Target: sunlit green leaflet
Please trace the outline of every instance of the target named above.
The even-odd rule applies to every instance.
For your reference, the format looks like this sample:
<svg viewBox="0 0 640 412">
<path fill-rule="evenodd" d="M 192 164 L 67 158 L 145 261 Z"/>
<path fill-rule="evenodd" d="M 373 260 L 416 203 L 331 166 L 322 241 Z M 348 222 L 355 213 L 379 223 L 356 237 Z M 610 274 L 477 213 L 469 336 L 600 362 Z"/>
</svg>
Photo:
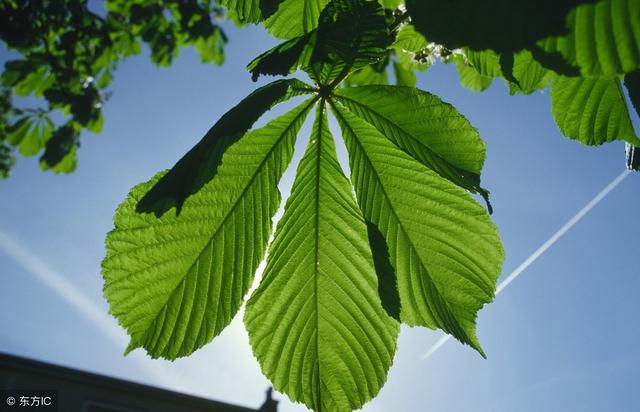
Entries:
<svg viewBox="0 0 640 412">
<path fill-rule="evenodd" d="M 640 68 L 640 0 L 601 0 L 592 4 L 584 4 L 571 11 L 567 18 L 568 35 L 562 36 L 553 36 L 539 42 L 540 46 L 547 52 L 557 52 L 570 64 L 579 68 L 581 75 L 585 77 L 612 76 L 631 72 Z"/>
<path fill-rule="evenodd" d="M 265 53 L 250 65 L 255 74 L 288 73 L 303 66 L 318 83 L 311 87 L 297 80 L 279 80 L 262 87 L 232 109 L 173 168 L 134 188 L 115 214 L 115 228 L 107 237 L 107 256 L 103 263 L 106 296 L 113 314 L 132 336 L 128 351 L 142 346 L 153 357 L 175 358 L 189 354 L 217 336 L 239 310 L 271 236 L 271 220 L 280 202 L 277 185 L 291 158 L 295 140 L 307 113 L 317 105 L 317 113 L 306 152 L 299 164 L 293 188 L 270 247 L 264 276 L 246 306 L 245 321 L 253 350 L 265 374 L 279 391 L 317 411 L 349 411 L 361 407 L 381 390 L 394 357 L 400 322 L 442 329 L 483 353 L 475 332 L 476 312 L 492 299 L 503 256 L 501 244 L 487 211 L 466 191 L 489 195 L 479 184 L 486 149 L 476 130 L 452 107 L 429 93 L 409 87 L 379 86 L 339 88 L 339 83 L 355 70 L 384 58 L 394 38 L 379 4 L 362 0 L 334 1 L 323 14 L 316 36 L 308 34 Z M 334 106 L 350 156 L 351 182 L 347 179 L 338 161 L 326 113 L 328 105 Z M 305 94 L 314 96 L 260 128 L 248 131 L 259 117 L 276 103 Z M 356 10 L 366 10 L 375 18 L 347 29 L 344 18 Z M 351 41 L 340 40 L 340 30 L 352 30 Z"/>
<path fill-rule="evenodd" d="M 636 136 L 620 82 L 617 78 L 569 78 L 557 75 L 552 79 L 551 88 L 552 112 L 561 130 L 566 136 L 589 145 L 597 145 L 614 140 L 623 140 L 636 145 L 640 144 L 640 140 Z"/>
<path fill-rule="evenodd" d="M 369 123 L 349 112 L 334 106 L 336 115 L 341 126 L 349 154 L 352 180 L 365 218 L 373 223 L 386 239 L 392 264 L 396 270 L 401 309 L 401 320 L 413 326 L 419 325 L 442 329 L 483 353 L 475 334 L 475 319 L 477 311 L 492 299 L 503 256 L 497 232 L 487 216 L 487 212 L 462 190 L 419 163 L 397 147 Z"/>
<path fill-rule="evenodd" d="M 288 394 L 292 400 L 300 402 L 317 411 L 348 411 L 359 408 L 368 400 L 375 396 L 384 383 L 395 352 L 398 324 L 384 310 L 380 302 L 376 273 L 367 234 L 367 226 L 352 194 L 352 189 L 338 162 L 332 136 L 329 131 L 325 108 L 320 105 L 307 150 L 299 165 L 292 192 L 270 248 L 267 266 L 261 283 L 247 303 L 245 321 L 253 350 L 264 372 L 277 389 Z"/>
<path fill-rule="evenodd" d="M 107 256 L 102 263 L 105 280 L 104 293 L 111 305 L 111 312 L 132 337 L 128 350 L 143 346 L 151 356 L 172 359 L 189 354 L 208 342 L 226 327 L 240 307 L 258 266 L 263 257 L 271 231 L 271 220 L 281 202 L 277 185 L 292 156 L 296 135 L 313 104 L 313 99 L 272 121 L 264 127 L 248 133 L 225 150 L 215 177 L 187 200 L 180 215 L 171 210 L 160 217 L 136 212 L 138 201 L 166 174 L 162 171 L 152 180 L 134 188 L 115 214 L 115 229 L 106 237 Z"/>
</svg>

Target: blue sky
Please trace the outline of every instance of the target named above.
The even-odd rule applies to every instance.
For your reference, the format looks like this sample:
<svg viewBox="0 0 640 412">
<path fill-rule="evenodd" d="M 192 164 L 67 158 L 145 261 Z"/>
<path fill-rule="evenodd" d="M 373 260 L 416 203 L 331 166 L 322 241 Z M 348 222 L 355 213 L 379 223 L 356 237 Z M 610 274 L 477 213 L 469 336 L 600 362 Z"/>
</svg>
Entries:
<svg viewBox="0 0 640 412">
<path fill-rule="evenodd" d="M 219 117 L 256 87 L 243 67 L 252 58 L 275 43 L 261 28 L 236 29 L 228 26 L 229 41 L 225 66 L 202 65 L 193 51 L 185 51 L 168 70 L 155 68 L 144 55 L 121 64 L 112 87 L 113 95 L 104 108 L 105 124 L 103 133 L 83 135 L 78 168 L 74 174 L 58 176 L 38 171 L 36 159 L 20 159 L 11 179 L 0 183 L 0 351 L 6 352 L 254 407 L 262 402 L 267 383 L 251 353 L 240 315 L 218 338 L 188 358 L 172 362 L 152 361 L 140 350 L 124 358 L 126 335 L 108 314 L 101 290 L 100 262 L 104 255 L 104 237 L 112 225 L 112 213 L 131 187 L 170 166 L 199 139 Z M 485 360 L 469 348 L 452 340 L 425 361 L 422 356 L 441 334 L 425 329 L 402 328 L 395 361 L 381 395 L 364 407 L 364 411 L 499 412 L 637 410 L 637 383 L 640 379 L 640 327 L 637 316 L 640 311 L 638 264 L 640 221 L 637 217 L 640 176 L 633 173 L 479 314 L 478 335 L 489 358 Z M 438 65 L 419 77 L 419 86 L 455 105 L 479 130 L 488 145 L 488 157 L 482 183 L 492 192 L 493 218 L 499 228 L 507 254 L 503 277 L 513 270 L 624 169 L 624 144 L 614 143 L 597 148 L 584 147 L 561 136 L 551 117 L 548 92 L 512 97 L 500 81 L 481 94 L 461 88 L 453 66 Z M 281 396 L 281 412 L 306 410 Z M 300 136 L 295 160 L 300 158 L 308 133 L 308 123 Z M 294 168 L 290 167 L 281 188 L 288 193 Z M 291 106 L 285 104 L 269 113 L 260 123 Z M 345 163 L 345 154 L 339 142 L 340 159 Z"/>
</svg>

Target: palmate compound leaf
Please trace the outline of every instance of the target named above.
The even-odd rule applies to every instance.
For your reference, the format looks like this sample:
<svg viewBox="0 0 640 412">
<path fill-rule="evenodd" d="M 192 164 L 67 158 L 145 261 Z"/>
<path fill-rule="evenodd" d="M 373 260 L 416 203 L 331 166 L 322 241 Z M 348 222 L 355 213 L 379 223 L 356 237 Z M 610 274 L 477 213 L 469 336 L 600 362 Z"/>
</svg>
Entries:
<svg viewBox="0 0 640 412">
<path fill-rule="evenodd" d="M 400 317 L 403 322 L 413 326 L 424 326 L 441 329 L 473 347 L 484 355 L 475 333 L 475 321 L 478 310 L 493 299 L 496 283 L 504 256 L 497 230 L 482 207 L 474 201 L 468 193 L 410 157 L 372 126 L 343 107 L 334 104 L 333 108 L 341 128 L 349 154 L 351 177 L 359 204 L 365 219 L 377 227 L 387 242 L 390 260 L 396 271 L 401 310 Z"/>
<path fill-rule="evenodd" d="M 481 194 L 489 206 L 488 191 L 480 186 L 480 174 L 486 155 L 486 148 L 476 129 L 451 105 L 443 102 L 437 97 L 427 92 L 410 87 L 380 86 L 375 85 L 341 89 L 335 92 L 338 101 L 352 112 L 372 125 L 385 136 L 415 159 L 448 180 L 472 192 Z"/>
<path fill-rule="evenodd" d="M 639 146 L 640 141 L 636 135 L 631 121 L 623 92 L 618 78 L 596 78 L 566 77 L 555 74 L 551 82 L 551 92 L 552 114 L 562 133 L 566 136 L 588 145 L 597 145 L 616 140 L 622 140 Z"/>
<path fill-rule="evenodd" d="M 141 197 L 137 206 L 137 212 L 154 212 L 159 217 L 175 206 L 178 215 L 183 204 L 188 197 L 197 192 L 216 175 L 224 152 L 227 148 L 241 137 L 250 129 L 258 118 L 273 106 L 294 96 L 306 94 L 311 90 L 310 86 L 296 79 L 278 80 L 257 89 L 226 113 L 220 119 L 192 149 L 188 152 Z"/>
<path fill-rule="evenodd" d="M 161 217 L 136 212 L 136 206 L 140 199 L 165 173 L 160 173 L 150 181 L 134 188 L 115 214 L 115 229 L 108 234 L 106 241 L 107 255 L 103 262 L 104 294 L 110 305 L 110 311 L 132 337 L 126 352 L 142 346 L 153 357 L 175 358 L 188 355 L 211 340 L 230 322 L 242 303 L 265 251 L 271 231 L 271 220 L 280 204 L 280 195 L 277 185 L 292 156 L 296 135 L 315 100 L 312 99 L 270 122 L 264 127 L 247 133 L 225 151 L 216 176 L 186 201 L 182 214 L 166 213 Z"/>
<path fill-rule="evenodd" d="M 260 363 L 264 374 L 271 380 L 275 388 L 289 395 L 292 400 L 303 403 L 315 411 L 349 411 L 359 408 L 378 393 L 384 383 L 395 353 L 398 323 L 388 316 L 381 305 L 375 268 L 367 236 L 367 226 L 353 196 L 351 186 L 340 167 L 322 103 L 319 107 L 308 148 L 298 168 L 292 191 L 268 254 L 267 264 L 261 284 L 247 303 L 245 321 L 253 351 Z"/>
</svg>

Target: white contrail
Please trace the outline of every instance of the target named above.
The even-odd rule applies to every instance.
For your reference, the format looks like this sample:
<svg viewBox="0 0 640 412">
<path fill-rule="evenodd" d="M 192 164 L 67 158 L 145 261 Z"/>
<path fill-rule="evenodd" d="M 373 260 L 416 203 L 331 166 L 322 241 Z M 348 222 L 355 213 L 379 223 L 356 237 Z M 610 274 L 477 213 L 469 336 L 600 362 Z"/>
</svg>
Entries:
<svg viewBox="0 0 640 412">
<path fill-rule="evenodd" d="M 120 350 L 126 347 L 128 338 L 124 330 L 119 327 L 114 319 L 107 315 L 106 311 L 94 303 L 86 294 L 31 251 L 6 233 L 0 231 L 0 249 L 11 258 L 27 272 L 55 293 L 63 300 L 91 323 L 100 329 L 109 340 Z M 140 353 L 132 353 L 130 356 L 138 365 L 142 369 L 157 382 L 172 389 L 184 389 L 185 385 L 174 377 L 163 365 L 151 362 Z"/>
<path fill-rule="evenodd" d="M 577 223 L 587 214 L 630 174 L 631 170 L 625 170 L 612 181 L 604 188 L 568 221 L 546 241 L 514 270 L 497 286 L 496 295 L 500 293 L 524 271 L 552 246 Z M 422 359 L 427 359 L 443 346 L 451 337 L 450 335 L 444 335 L 435 343 L 422 355 Z"/>
</svg>

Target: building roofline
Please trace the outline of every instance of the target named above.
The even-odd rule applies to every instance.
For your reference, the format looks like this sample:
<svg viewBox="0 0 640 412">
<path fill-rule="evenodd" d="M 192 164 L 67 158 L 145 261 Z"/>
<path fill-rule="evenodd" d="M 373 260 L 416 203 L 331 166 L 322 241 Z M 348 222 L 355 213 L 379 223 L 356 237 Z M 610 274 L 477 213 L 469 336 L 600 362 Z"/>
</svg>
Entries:
<svg viewBox="0 0 640 412">
<path fill-rule="evenodd" d="M 257 410 L 187 394 L 130 381 L 72 368 L 35 360 L 0 352 L 0 370 L 8 368 L 31 372 L 42 375 L 47 375 L 54 378 L 60 378 L 85 384 L 89 382 L 93 385 L 134 394 L 144 394 L 169 401 L 181 401 L 194 407 L 209 408 L 226 408 L 225 411 L 234 412 L 256 412 Z"/>
</svg>

